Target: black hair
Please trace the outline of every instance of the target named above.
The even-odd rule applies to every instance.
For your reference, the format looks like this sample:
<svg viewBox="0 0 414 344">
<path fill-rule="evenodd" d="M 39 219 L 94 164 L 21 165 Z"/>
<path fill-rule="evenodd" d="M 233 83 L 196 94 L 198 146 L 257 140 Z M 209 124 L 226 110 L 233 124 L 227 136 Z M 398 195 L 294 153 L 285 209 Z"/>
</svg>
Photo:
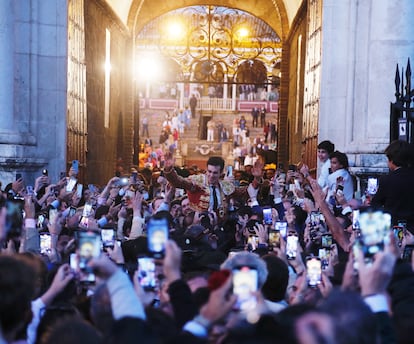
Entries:
<svg viewBox="0 0 414 344">
<path fill-rule="evenodd" d="M 329 154 L 333 153 L 335 149 L 335 145 L 330 141 L 329 140 L 325 140 L 325 141 L 320 142 L 317 147 L 319 149 L 321 149 L 326 150 Z"/>
<path fill-rule="evenodd" d="M 347 169 L 348 169 L 349 165 L 348 159 L 346 154 L 339 151 L 335 151 L 331 153 L 329 157 L 330 159 L 335 158 L 339 161 L 338 162 L 342 165 L 342 168 Z"/>
<path fill-rule="evenodd" d="M 218 166 L 220 167 L 220 171 L 223 171 L 224 169 L 225 162 L 223 158 L 218 156 L 213 156 L 209 158 L 207 162 L 207 166 L 210 165 L 214 166 Z"/>
<path fill-rule="evenodd" d="M 413 146 L 408 143 L 408 142 L 400 140 L 394 140 L 385 150 L 385 155 L 387 156 L 388 160 L 393 162 L 397 167 L 407 167 L 413 164 Z"/>
</svg>

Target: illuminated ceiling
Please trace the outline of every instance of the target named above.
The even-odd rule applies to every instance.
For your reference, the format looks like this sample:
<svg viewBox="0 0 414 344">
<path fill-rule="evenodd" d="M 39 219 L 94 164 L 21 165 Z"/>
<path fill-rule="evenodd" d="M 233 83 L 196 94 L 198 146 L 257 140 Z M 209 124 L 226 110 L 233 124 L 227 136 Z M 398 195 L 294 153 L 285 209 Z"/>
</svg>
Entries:
<svg viewBox="0 0 414 344">
<path fill-rule="evenodd" d="M 111 7 L 123 23 L 133 32 L 139 32 L 143 26 L 155 18 L 167 12 L 183 7 L 198 5 L 213 5 L 239 9 L 248 12 L 264 21 L 272 27 L 282 40 L 287 36 L 290 27 L 299 7 L 303 0 L 263 0 L 251 1 L 229 0 L 214 1 L 208 0 L 201 1 L 197 0 L 191 0 L 161 1 L 154 0 L 150 1 L 140 0 L 105 0 Z"/>
</svg>

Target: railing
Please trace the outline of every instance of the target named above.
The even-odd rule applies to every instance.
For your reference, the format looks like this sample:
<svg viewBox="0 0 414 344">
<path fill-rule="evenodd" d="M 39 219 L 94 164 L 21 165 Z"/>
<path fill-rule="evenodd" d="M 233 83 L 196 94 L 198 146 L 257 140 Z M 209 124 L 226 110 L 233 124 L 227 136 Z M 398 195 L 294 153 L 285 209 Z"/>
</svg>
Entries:
<svg viewBox="0 0 414 344">
<path fill-rule="evenodd" d="M 202 97 L 198 101 L 197 108 L 203 111 L 218 111 L 229 112 L 233 111 L 244 112 L 250 112 L 253 107 L 261 108 L 264 106 L 267 112 L 274 113 L 278 112 L 278 101 L 265 101 L 255 100 L 251 101 L 245 100 L 234 100 L 234 109 L 233 107 L 233 99 Z M 172 110 L 180 108 L 180 101 L 177 99 L 140 98 L 139 102 L 140 106 L 140 109 L 148 109 L 172 111 Z M 185 105 L 189 103 L 189 98 L 183 98 L 183 104 Z"/>
</svg>

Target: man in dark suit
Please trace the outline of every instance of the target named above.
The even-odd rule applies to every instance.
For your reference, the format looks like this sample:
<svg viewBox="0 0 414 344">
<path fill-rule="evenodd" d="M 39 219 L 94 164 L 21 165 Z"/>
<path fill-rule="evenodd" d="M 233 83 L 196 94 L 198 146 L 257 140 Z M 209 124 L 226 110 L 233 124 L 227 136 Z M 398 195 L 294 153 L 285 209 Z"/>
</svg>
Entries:
<svg viewBox="0 0 414 344">
<path fill-rule="evenodd" d="M 392 217 L 392 221 L 396 224 L 400 220 L 406 220 L 408 229 L 414 230 L 414 179 L 413 156 L 413 146 L 404 141 L 394 141 L 386 148 L 385 153 L 388 159 L 388 165 L 391 172 L 387 175 L 382 177 L 379 182 L 379 188 L 372 200 L 371 205 L 375 207 L 383 207 L 385 211 L 390 213 Z"/>
</svg>

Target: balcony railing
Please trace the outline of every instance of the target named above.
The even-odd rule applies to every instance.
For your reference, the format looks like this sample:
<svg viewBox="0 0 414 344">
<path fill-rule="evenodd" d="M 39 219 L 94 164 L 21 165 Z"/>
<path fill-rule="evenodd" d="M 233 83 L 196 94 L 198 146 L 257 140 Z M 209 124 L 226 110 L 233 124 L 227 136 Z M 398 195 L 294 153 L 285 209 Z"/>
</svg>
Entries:
<svg viewBox="0 0 414 344">
<path fill-rule="evenodd" d="M 250 112 L 253 107 L 261 108 L 264 106 L 267 112 L 278 113 L 278 101 L 265 101 L 255 100 L 251 101 L 245 100 L 238 100 L 218 98 L 202 97 L 198 101 L 197 108 L 203 111 L 216 111 L 231 112 L 235 111 L 240 112 Z M 178 99 L 152 98 L 140 98 L 139 104 L 141 109 L 168 110 L 180 109 L 185 107 L 189 102 L 189 98 L 183 98 L 182 102 Z"/>
</svg>

